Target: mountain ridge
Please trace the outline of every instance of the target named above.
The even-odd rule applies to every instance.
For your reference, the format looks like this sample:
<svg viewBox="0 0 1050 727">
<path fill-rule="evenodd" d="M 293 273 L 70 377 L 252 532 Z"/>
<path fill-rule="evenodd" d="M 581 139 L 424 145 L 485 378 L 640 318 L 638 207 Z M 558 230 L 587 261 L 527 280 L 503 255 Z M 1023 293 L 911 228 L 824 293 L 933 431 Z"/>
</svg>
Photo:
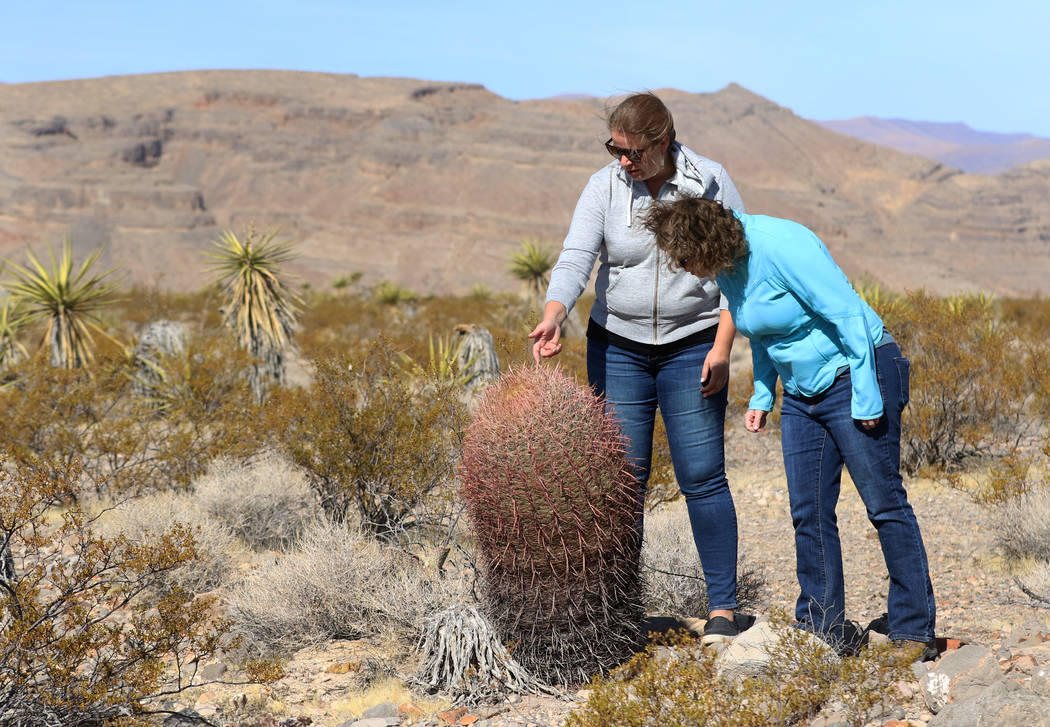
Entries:
<svg viewBox="0 0 1050 727">
<path fill-rule="evenodd" d="M 475 84 L 285 71 L 195 71 L 4 86 L 0 91 L 0 256 L 18 256 L 25 247 L 70 235 L 80 251 L 108 242 L 105 262 L 124 265 L 133 280 L 180 289 L 200 285 L 203 253 L 221 229 L 281 228 L 299 243 L 295 272 L 316 286 L 358 270 L 367 282 L 388 279 L 424 292 L 465 292 L 478 282 L 495 289 L 517 289 L 506 264 L 521 239 L 538 238 L 559 246 L 585 181 L 610 159 L 603 149 L 602 98 L 512 101 Z M 922 287 L 941 293 L 983 290 L 1010 296 L 1041 292 L 1050 287 L 1050 169 L 1037 165 L 989 178 L 837 134 L 733 83 L 712 94 L 695 94 L 669 89 L 658 91 L 674 112 L 680 141 L 727 167 L 751 211 L 795 218 L 819 233 L 850 275 L 874 278 L 895 289 Z"/>
</svg>

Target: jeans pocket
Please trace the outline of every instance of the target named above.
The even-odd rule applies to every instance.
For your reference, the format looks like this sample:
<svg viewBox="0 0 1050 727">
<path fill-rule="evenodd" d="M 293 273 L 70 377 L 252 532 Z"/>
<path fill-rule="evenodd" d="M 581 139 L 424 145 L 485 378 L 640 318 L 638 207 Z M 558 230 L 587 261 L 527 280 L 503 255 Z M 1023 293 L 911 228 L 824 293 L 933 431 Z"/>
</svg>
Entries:
<svg viewBox="0 0 1050 727">
<path fill-rule="evenodd" d="M 904 357 L 894 358 L 895 364 L 899 375 L 901 404 L 902 408 L 906 406 L 910 400 L 910 360 Z"/>
</svg>

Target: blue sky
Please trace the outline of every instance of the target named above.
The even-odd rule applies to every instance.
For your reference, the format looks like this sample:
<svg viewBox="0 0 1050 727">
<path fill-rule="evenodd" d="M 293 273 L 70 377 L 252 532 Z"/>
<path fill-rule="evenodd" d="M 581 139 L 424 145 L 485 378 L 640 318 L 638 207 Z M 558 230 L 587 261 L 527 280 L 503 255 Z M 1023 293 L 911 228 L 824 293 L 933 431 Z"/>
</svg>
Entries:
<svg viewBox="0 0 1050 727">
<path fill-rule="evenodd" d="M 42 4 L 16 0 L 0 0 L 0 81 L 9 83 L 162 71 L 213 68 L 276 68 L 476 82 L 505 97 L 522 100 L 572 92 L 602 96 L 639 89 L 668 87 L 707 93 L 734 81 L 810 119 L 837 119 L 866 115 L 936 121 L 962 121 L 980 130 L 1050 135 L 1050 2 L 1043 0 L 954 1 L 808 2 L 730 0 L 721 2 L 552 2 L 360 0 L 177 0 L 167 3 L 124 0 L 55 0 Z"/>
</svg>

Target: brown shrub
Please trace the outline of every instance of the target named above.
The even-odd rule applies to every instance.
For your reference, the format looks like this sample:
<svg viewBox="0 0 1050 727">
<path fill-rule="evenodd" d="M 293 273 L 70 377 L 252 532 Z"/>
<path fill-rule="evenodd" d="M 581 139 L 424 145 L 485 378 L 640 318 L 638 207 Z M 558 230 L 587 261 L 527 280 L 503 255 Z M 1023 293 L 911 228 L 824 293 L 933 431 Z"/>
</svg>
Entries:
<svg viewBox="0 0 1050 727">
<path fill-rule="evenodd" d="M 966 457 L 1008 453 L 1033 433 L 1034 420 L 1029 409 L 1037 397 L 1037 380 L 1029 373 L 1045 367 L 1046 341 L 1033 339 L 1027 330 L 998 317 L 993 301 L 981 295 L 940 299 L 917 291 L 882 307 L 885 322 L 911 361 L 911 403 L 905 411 L 902 440 L 902 466 L 911 473 L 926 468 L 942 470 L 958 467 Z"/>
<path fill-rule="evenodd" d="M 0 448 L 18 468 L 39 467 L 53 475 L 78 460 L 90 481 L 120 492 L 140 492 L 150 488 L 188 485 L 216 456 L 247 457 L 263 446 L 256 432 L 259 418 L 245 377 L 240 374 L 247 358 L 219 336 L 193 339 L 184 353 L 160 359 L 161 380 L 156 384 L 154 397 L 146 400 L 132 395 L 133 362 L 121 355 L 99 355 L 93 369 L 63 370 L 52 366 L 40 355 L 13 368 L 15 379 L 0 391 Z"/>
<path fill-rule="evenodd" d="M 75 498 L 74 490 L 81 473 L 75 467 L 62 471 L 60 479 L 50 479 L 41 472 L 9 474 L 0 467 L 0 539 L 13 551 L 14 572 L 0 582 L 0 722 L 27 727 L 110 724 L 148 725 L 151 699 L 181 692 L 193 683 L 197 663 L 204 663 L 222 648 L 237 646 L 228 640 L 229 623 L 215 617 L 215 602 L 207 597 L 193 599 L 186 591 L 171 590 L 155 601 L 147 598 L 158 578 L 192 560 L 196 555 L 192 534 L 176 524 L 147 542 L 135 544 L 122 537 L 106 538 L 93 534 L 94 518 L 74 505 L 56 516 L 56 507 Z"/>
<path fill-rule="evenodd" d="M 406 374 L 394 355 L 382 347 L 367 350 L 363 355 L 332 354 L 317 361 L 315 381 L 310 388 L 276 392 L 268 409 L 268 426 L 291 461 L 304 469 L 319 496 L 322 507 L 331 519 L 342 521 L 350 514 L 355 514 L 366 531 L 390 539 L 406 528 L 445 527 L 441 521 L 451 503 L 449 484 L 453 476 L 465 412 L 451 382 L 417 380 Z"/>
</svg>

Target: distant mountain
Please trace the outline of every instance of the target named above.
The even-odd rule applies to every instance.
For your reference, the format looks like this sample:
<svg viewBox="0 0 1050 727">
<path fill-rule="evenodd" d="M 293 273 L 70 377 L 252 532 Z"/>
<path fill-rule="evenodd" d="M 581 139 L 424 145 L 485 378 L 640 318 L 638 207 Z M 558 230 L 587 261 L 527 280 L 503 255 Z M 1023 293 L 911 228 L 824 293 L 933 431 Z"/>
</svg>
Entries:
<svg viewBox="0 0 1050 727">
<path fill-rule="evenodd" d="M 595 170 L 612 161 L 605 151 L 602 99 L 510 101 L 474 84 L 277 71 L 201 71 L 0 86 L 0 258 L 22 259 L 25 248 L 70 235 L 78 252 L 108 242 L 105 264 L 120 264 L 134 280 L 189 290 L 204 282 L 203 254 L 222 229 L 281 229 L 299 244 L 295 272 L 317 287 L 345 274 L 360 271 L 366 284 L 388 279 L 421 292 L 465 292 L 479 282 L 493 289 L 516 290 L 519 284 L 506 268 L 521 239 L 538 238 L 560 247 L 579 193 Z M 994 177 L 980 176 L 833 132 L 735 84 L 710 95 L 659 90 L 674 112 L 679 140 L 727 167 L 752 212 L 796 218 L 820 234 L 849 275 L 872 277 L 895 289 L 924 287 L 938 293 L 984 290 L 1001 294 L 1050 293 L 1050 164 L 1035 162 Z"/>
<path fill-rule="evenodd" d="M 996 174 L 1038 159 L 1050 158 L 1050 139 L 1038 137 L 1028 134 L 1009 134 L 979 131 L 961 123 L 941 123 L 869 117 L 859 117 L 854 119 L 818 122 L 829 129 L 906 153 L 918 155 L 977 174 Z"/>
</svg>

